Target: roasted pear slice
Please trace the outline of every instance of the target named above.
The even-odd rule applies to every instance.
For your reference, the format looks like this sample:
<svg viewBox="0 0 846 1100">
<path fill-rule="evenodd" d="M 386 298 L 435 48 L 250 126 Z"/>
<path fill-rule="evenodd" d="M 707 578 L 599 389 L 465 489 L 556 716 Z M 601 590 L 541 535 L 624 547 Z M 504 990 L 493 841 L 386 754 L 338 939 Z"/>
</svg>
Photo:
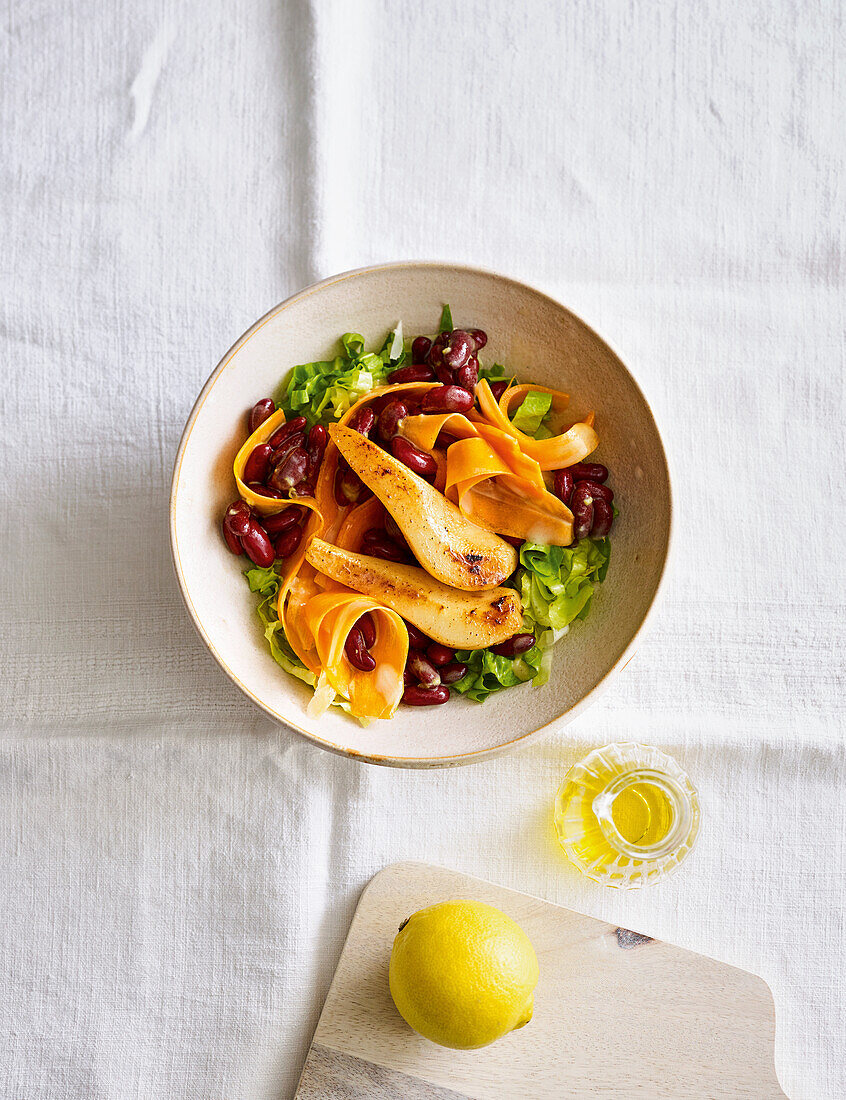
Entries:
<svg viewBox="0 0 846 1100">
<path fill-rule="evenodd" d="M 454 504 L 401 462 L 356 431 L 337 424 L 329 428 L 330 436 L 349 465 L 378 498 L 396 521 L 416 558 L 429 574 L 453 588 L 470 591 L 494 588 L 512 574 L 518 564 L 515 548 L 495 534 L 466 518 Z"/>
<path fill-rule="evenodd" d="M 522 607 L 518 594 L 510 588 L 497 588 L 477 594 L 459 591 L 433 578 L 424 570 L 410 565 L 398 564 L 345 550 L 316 538 L 308 546 L 306 558 L 316 570 L 358 592 L 370 596 L 396 612 L 436 641 L 454 649 L 477 649 L 499 644 L 521 631 L 522 626 Z"/>
</svg>

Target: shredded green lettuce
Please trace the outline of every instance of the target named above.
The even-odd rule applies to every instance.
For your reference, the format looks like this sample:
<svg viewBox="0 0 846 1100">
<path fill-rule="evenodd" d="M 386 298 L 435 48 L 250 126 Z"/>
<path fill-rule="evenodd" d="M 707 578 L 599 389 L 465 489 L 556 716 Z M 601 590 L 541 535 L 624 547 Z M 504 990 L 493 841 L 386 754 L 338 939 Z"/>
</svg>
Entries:
<svg viewBox="0 0 846 1100">
<path fill-rule="evenodd" d="M 381 350 L 377 353 L 365 351 L 365 342 L 361 333 L 347 332 L 341 339 L 343 353 L 331 360 L 311 362 L 295 366 L 278 396 L 277 405 L 284 410 L 287 418 L 299 415 L 305 416 L 310 424 L 340 419 L 354 403 L 375 387 L 386 383 L 388 374 L 399 366 L 407 356 L 400 324 L 387 337 Z"/>
<path fill-rule="evenodd" d="M 274 566 L 266 567 L 253 566 L 243 572 L 251 591 L 259 593 L 265 602 L 277 595 L 281 579 Z"/>
<path fill-rule="evenodd" d="M 456 659 L 468 667 L 468 673 L 454 685 L 457 691 L 478 702 L 483 702 L 491 693 L 535 679 L 542 670 L 543 648 L 537 644 L 516 659 L 499 656 L 488 650 L 457 651 Z"/>
<path fill-rule="evenodd" d="M 485 378 L 489 384 L 496 382 L 507 380 L 509 385 L 514 385 L 516 382 L 516 377 L 512 371 L 508 371 L 505 366 L 499 363 L 495 363 L 490 366 L 480 366 L 479 373 L 479 379 Z"/>
<path fill-rule="evenodd" d="M 287 672 L 314 688 L 318 685 L 314 674 L 306 668 L 289 643 L 276 611 L 278 592 L 281 579 L 274 566 L 264 568 L 255 566 L 244 571 L 244 575 L 252 592 L 258 593 L 262 598 L 256 609 L 259 618 L 264 626 L 264 635 L 273 658 Z M 331 704 L 351 713 L 349 701 L 337 695 Z M 369 725 L 371 720 L 357 717 L 357 721 L 363 726 Z"/>
<path fill-rule="evenodd" d="M 351 359 L 355 359 L 364 353 L 365 341 L 362 335 L 358 333 L 348 332 L 341 337 L 341 342 L 347 357 Z"/>
<path fill-rule="evenodd" d="M 452 331 L 454 327 L 450 307 L 448 304 L 444 304 L 439 324 L 439 332 L 447 332 Z"/>
<path fill-rule="evenodd" d="M 518 430 L 535 438 L 541 426 L 542 422 L 549 412 L 552 404 L 552 394 L 535 391 L 529 391 L 511 419 L 512 425 Z"/>
<path fill-rule="evenodd" d="M 520 553 L 520 567 L 511 581 L 521 594 L 524 617 L 524 630 L 535 633 L 536 643 L 528 652 L 515 659 L 497 656 L 489 650 L 459 651 L 455 658 L 468 666 L 468 673 L 454 685 L 456 690 L 481 703 L 491 694 L 531 680 L 535 686 L 543 686 L 549 679 L 553 645 L 565 633 L 574 619 L 584 619 L 589 611 L 596 584 L 605 579 L 610 555 L 610 541 L 585 538 L 574 547 L 566 548 L 525 542 Z"/>
<path fill-rule="evenodd" d="M 272 655 L 279 665 L 288 672 L 314 688 L 316 682 L 315 677 L 302 663 L 289 644 L 277 615 L 276 606 L 279 586 L 281 579 L 274 566 L 264 568 L 254 567 L 244 571 L 250 590 L 259 594 L 262 598 L 256 609 L 264 628 L 264 634 Z"/>
<path fill-rule="evenodd" d="M 605 578 L 610 557 L 610 542 L 607 538 L 598 540 L 585 538 L 572 547 L 547 546 L 526 542 L 520 550 L 521 569 L 517 575 L 525 620 L 533 630 L 537 626 L 559 632 L 575 619 L 584 619 L 589 611 L 596 584 Z"/>
</svg>

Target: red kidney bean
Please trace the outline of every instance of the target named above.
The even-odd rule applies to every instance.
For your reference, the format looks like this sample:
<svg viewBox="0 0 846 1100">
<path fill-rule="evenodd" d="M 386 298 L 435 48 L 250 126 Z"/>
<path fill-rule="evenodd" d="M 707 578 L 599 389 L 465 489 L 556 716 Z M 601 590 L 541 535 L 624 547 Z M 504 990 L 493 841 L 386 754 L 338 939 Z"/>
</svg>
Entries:
<svg viewBox="0 0 846 1100">
<path fill-rule="evenodd" d="M 425 413 L 430 412 L 445 412 L 466 413 L 474 404 L 473 394 L 468 393 L 466 389 L 456 385 L 442 385 L 433 388 L 426 393 L 421 404 L 421 411 Z"/>
<path fill-rule="evenodd" d="M 363 498 L 365 485 L 343 460 L 339 462 L 334 481 L 334 495 L 336 503 L 343 508 L 356 504 Z"/>
<path fill-rule="evenodd" d="M 266 478 L 271 458 L 274 452 L 273 447 L 265 443 L 255 447 L 250 454 L 245 464 L 242 477 L 245 482 L 256 482 L 263 483 Z"/>
<path fill-rule="evenodd" d="M 455 660 L 455 651 L 437 642 L 432 642 L 426 649 L 426 655 L 433 665 L 438 666 L 447 665 Z"/>
<path fill-rule="evenodd" d="M 612 508 L 609 503 L 602 499 L 595 499 L 593 506 L 593 524 L 590 533 L 591 537 L 599 539 L 607 536 L 610 532 L 614 517 Z"/>
<path fill-rule="evenodd" d="M 451 385 L 455 384 L 455 373 L 443 364 L 440 364 L 434 368 L 436 378 L 442 385 Z"/>
<path fill-rule="evenodd" d="M 249 416 L 249 433 L 251 434 L 275 412 L 275 405 L 271 398 L 266 398 L 258 401 L 251 410 Z"/>
<path fill-rule="evenodd" d="M 555 472 L 553 483 L 553 489 L 554 493 L 565 505 L 569 505 L 574 486 L 574 481 L 572 473 L 569 469 L 560 469 Z"/>
<path fill-rule="evenodd" d="M 487 334 L 482 330 L 478 329 L 469 330 L 468 334 L 475 346 L 474 350 L 478 351 L 485 347 L 488 341 Z"/>
<path fill-rule="evenodd" d="M 348 633 L 344 648 L 347 658 L 354 667 L 363 672 L 372 672 L 376 667 L 376 661 L 366 647 L 361 629 L 355 624 Z"/>
<path fill-rule="evenodd" d="M 443 449 L 446 449 L 457 441 L 457 437 L 442 431 L 439 434 L 436 440 L 436 447 Z"/>
<path fill-rule="evenodd" d="M 370 651 L 376 640 L 376 627 L 371 613 L 366 613 L 359 618 L 356 624 L 362 634 L 366 648 Z"/>
<path fill-rule="evenodd" d="M 385 530 L 389 537 L 400 543 L 405 542 L 405 537 L 392 515 L 386 512 L 384 523 Z"/>
<path fill-rule="evenodd" d="M 307 441 L 308 468 L 311 476 L 315 475 L 321 463 L 328 441 L 328 431 L 323 425 L 317 424 L 309 430 Z"/>
<path fill-rule="evenodd" d="M 283 492 L 289 490 L 304 479 L 308 468 L 308 457 L 306 451 L 301 447 L 296 447 L 285 457 L 275 462 L 268 479 L 268 485 Z"/>
<path fill-rule="evenodd" d="M 426 364 L 417 364 L 413 363 L 397 369 L 390 373 L 387 377 L 387 381 L 392 384 L 399 384 L 434 381 L 434 373 L 430 366 Z"/>
<path fill-rule="evenodd" d="M 442 684 L 452 684 L 463 678 L 467 672 L 467 665 L 454 661 L 442 666 L 439 669 Z"/>
<path fill-rule="evenodd" d="M 412 682 L 416 681 L 422 688 L 435 688 L 440 685 L 441 679 L 437 669 L 421 652 L 411 649 L 408 655 L 406 667 L 412 679 Z"/>
<path fill-rule="evenodd" d="M 273 469 L 276 475 L 277 481 L 282 481 L 286 486 L 290 481 L 291 485 L 296 485 L 306 478 L 308 473 L 308 456 L 305 446 L 305 439 L 288 453 L 283 462 L 276 460 L 273 465 Z M 272 478 L 268 477 L 268 482 L 272 484 Z"/>
<path fill-rule="evenodd" d="M 395 392 L 388 390 L 389 391 L 376 398 L 371 402 L 369 406 L 373 411 L 377 419 L 382 410 L 393 401 L 397 400 L 397 396 Z"/>
<path fill-rule="evenodd" d="M 499 645 L 491 647 L 491 651 L 498 655 L 506 657 L 513 658 L 531 649 L 535 642 L 535 637 L 533 633 L 519 633 Z"/>
<path fill-rule="evenodd" d="M 283 499 L 283 493 L 274 488 L 262 484 L 258 482 L 249 482 L 248 487 L 258 495 L 265 496 L 272 499 Z"/>
<path fill-rule="evenodd" d="M 409 638 L 409 643 L 411 647 L 421 650 L 425 650 L 432 643 L 432 639 L 428 638 L 425 634 L 411 623 L 404 621 L 406 626 Z"/>
<path fill-rule="evenodd" d="M 272 544 L 265 531 L 256 520 L 252 520 L 248 530 L 241 538 L 242 545 L 247 555 L 257 566 L 264 567 L 271 566 L 276 556 Z"/>
<path fill-rule="evenodd" d="M 443 349 L 449 338 L 450 333 L 439 333 L 433 342 L 426 356 L 426 363 L 434 369 L 444 366 L 443 359 Z"/>
<path fill-rule="evenodd" d="M 505 392 L 509 387 L 509 380 L 501 380 L 489 383 L 491 391 L 496 401 L 499 402 Z"/>
<path fill-rule="evenodd" d="M 449 700 L 450 692 L 448 687 L 443 686 L 432 688 L 426 688 L 409 685 L 405 689 L 401 702 L 412 706 L 421 706 L 442 705 Z"/>
<path fill-rule="evenodd" d="M 335 477 L 334 486 L 334 494 L 336 502 L 342 507 L 358 503 L 365 497 L 366 487 L 355 472 L 344 462 L 343 466 L 339 464 Z"/>
<path fill-rule="evenodd" d="M 378 435 L 385 441 L 390 441 L 397 433 L 400 422 L 408 416 L 408 407 L 402 400 L 396 399 L 385 405 L 379 415 L 377 429 Z"/>
<path fill-rule="evenodd" d="M 597 483 L 604 483 L 607 478 L 609 473 L 608 469 L 604 465 L 596 463 L 576 463 L 568 468 L 575 481 L 586 480 Z"/>
<path fill-rule="evenodd" d="M 519 537 L 507 535 L 508 534 L 500 534 L 500 538 L 516 548 L 522 547 L 525 540 Z"/>
<path fill-rule="evenodd" d="M 368 406 L 362 406 L 352 416 L 347 425 L 351 429 L 359 433 L 368 438 L 376 420 L 375 412 Z"/>
<path fill-rule="evenodd" d="M 454 371 L 465 365 L 473 353 L 474 347 L 468 333 L 462 330 L 454 330 L 449 335 L 449 341 L 444 344 L 441 354 L 444 365 Z"/>
<path fill-rule="evenodd" d="M 285 531 L 277 537 L 274 544 L 275 556 L 279 558 L 286 558 L 292 554 L 299 548 L 303 535 L 303 527 L 298 524 Z"/>
<path fill-rule="evenodd" d="M 361 552 L 373 557 L 398 563 L 406 563 L 408 556 L 403 548 L 392 540 L 381 529 L 373 528 L 364 533 L 362 540 Z"/>
<path fill-rule="evenodd" d="M 262 525 L 270 537 L 274 538 L 298 524 L 302 517 L 303 509 L 297 506 L 292 506 L 276 514 L 262 517 Z"/>
<path fill-rule="evenodd" d="M 582 482 L 574 488 L 569 505 L 574 515 L 573 536 L 574 541 L 578 541 L 589 536 L 594 520 L 594 506 L 593 497 L 587 483 Z"/>
<path fill-rule="evenodd" d="M 290 497 L 314 497 L 315 493 L 315 487 L 311 481 L 303 480 L 290 490 Z"/>
<path fill-rule="evenodd" d="M 457 385 L 469 391 L 473 391 L 478 381 L 478 360 L 471 358 L 467 363 L 455 372 L 455 381 Z"/>
<path fill-rule="evenodd" d="M 224 521 L 222 525 L 223 536 L 230 551 L 237 556 L 243 555 L 243 549 L 238 537 L 231 530 Z"/>
<path fill-rule="evenodd" d="M 282 444 L 273 451 L 273 456 L 270 463 L 270 468 L 281 466 L 290 456 L 296 449 L 305 450 L 305 437 L 303 432 L 296 432 L 284 440 Z"/>
<path fill-rule="evenodd" d="M 613 492 L 608 486 L 587 480 L 583 480 L 576 483 L 577 485 L 588 485 L 594 500 L 600 499 L 610 504 L 614 498 Z"/>
<path fill-rule="evenodd" d="M 415 473 L 427 480 L 433 481 L 437 473 L 437 464 L 434 458 L 426 452 L 418 448 L 408 440 L 400 436 L 395 436 L 391 441 L 391 451 L 393 455 Z"/>
<path fill-rule="evenodd" d="M 419 336 L 412 342 L 411 353 L 411 362 L 416 365 L 423 364 L 432 345 L 432 341 L 428 338 L 424 336 Z"/>
<path fill-rule="evenodd" d="M 302 431 L 305 427 L 307 422 L 305 416 L 297 416 L 288 421 L 273 433 L 267 441 L 274 449 L 278 449 L 283 442 L 293 434 Z"/>
<path fill-rule="evenodd" d="M 239 537 L 247 532 L 252 518 L 252 511 L 245 501 L 239 498 L 228 506 L 224 515 L 224 525 L 235 535 Z"/>
</svg>

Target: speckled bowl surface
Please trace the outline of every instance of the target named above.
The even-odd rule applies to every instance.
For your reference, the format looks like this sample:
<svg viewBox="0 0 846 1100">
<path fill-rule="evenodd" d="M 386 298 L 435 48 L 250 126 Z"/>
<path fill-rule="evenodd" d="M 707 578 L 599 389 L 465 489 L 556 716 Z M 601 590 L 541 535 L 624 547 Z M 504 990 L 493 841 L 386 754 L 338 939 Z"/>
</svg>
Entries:
<svg viewBox="0 0 846 1100">
<path fill-rule="evenodd" d="M 550 726 L 571 720 L 630 658 L 659 589 L 668 553 L 671 519 L 670 481 L 663 446 L 647 401 L 626 367 L 597 334 L 560 304 L 524 284 L 490 272 L 436 263 L 405 263 L 367 268 L 335 276 L 296 294 L 261 318 L 228 352 L 207 381 L 189 417 L 176 458 L 170 502 L 171 541 L 176 574 L 188 610 L 203 641 L 227 675 L 267 714 L 330 750 L 396 766 L 443 766 L 472 762 L 516 746 Z M 275 392 L 283 375 L 295 364 L 330 357 L 341 333 L 354 329 L 376 344 L 401 319 L 407 336 L 435 329 L 443 303 L 449 301 L 456 326 L 484 328 L 490 338 L 481 359 L 505 364 L 521 378 L 570 392 L 575 414 L 595 408 L 600 446 L 594 458 L 607 464 L 621 513 L 612 532 L 612 562 L 587 621 L 576 623 L 556 647 L 551 682 L 538 690 L 529 684 L 498 693 L 481 705 L 456 697 L 437 709 L 401 707 L 393 720 L 362 726 L 335 707 L 317 720 L 306 715 L 311 690 L 278 667 L 267 650 L 250 593 L 241 575 L 245 562 L 230 555 L 218 529 L 222 512 L 235 493 L 231 464 L 245 433 L 245 411 L 259 398 Z"/>
</svg>

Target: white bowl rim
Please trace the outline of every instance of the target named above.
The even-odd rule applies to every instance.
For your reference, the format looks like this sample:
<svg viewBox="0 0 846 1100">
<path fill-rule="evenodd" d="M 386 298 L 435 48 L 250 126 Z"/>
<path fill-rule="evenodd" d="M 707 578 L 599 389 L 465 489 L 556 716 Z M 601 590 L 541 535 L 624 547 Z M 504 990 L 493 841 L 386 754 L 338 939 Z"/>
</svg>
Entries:
<svg viewBox="0 0 846 1100">
<path fill-rule="evenodd" d="M 181 598 L 203 643 L 225 673 L 247 697 L 274 720 L 333 753 L 367 763 L 397 768 L 440 768 L 470 764 L 500 756 L 554 729 L 570 723 L 599 698 L 616 674 L 630 662 L 653 619 L 664 588 L 674 543 L 674 516 L 670 464 L 650 403 L 628 365 L 610 344 L 580 317 L 552 296 L 532 285 L 488 268 L 436 260 L 407 260 L 368 265 L 335 274 L 303 288 L 271 308 L 240 336 L 219 361 L 199 393 L 183 430 L 175 457 L 169 501 L 169 522 L 171 555 Z M 629 376 L 652 418 L 668 481 L 667 545 L 656 587 L 644 616 L 625 649 L 595 686 L 566 712 L 509 742 L 461 754 L 438 757 L 405 757 L 363 753 L 320 737 L 316 734 L 279 715 L 250 690 L 226 664 L 200 621 L 190 597 L 180 561 L 175 515 L 175 505 L 183 456 L 200 411 L 212 388 L 235 354 L 254 334 L 279 313 L 326 287 L 360 275 L 380 271 L 428 268 L 497 279 L 539 296 L 574 319 L 611 352 Z"/>
</svg>

